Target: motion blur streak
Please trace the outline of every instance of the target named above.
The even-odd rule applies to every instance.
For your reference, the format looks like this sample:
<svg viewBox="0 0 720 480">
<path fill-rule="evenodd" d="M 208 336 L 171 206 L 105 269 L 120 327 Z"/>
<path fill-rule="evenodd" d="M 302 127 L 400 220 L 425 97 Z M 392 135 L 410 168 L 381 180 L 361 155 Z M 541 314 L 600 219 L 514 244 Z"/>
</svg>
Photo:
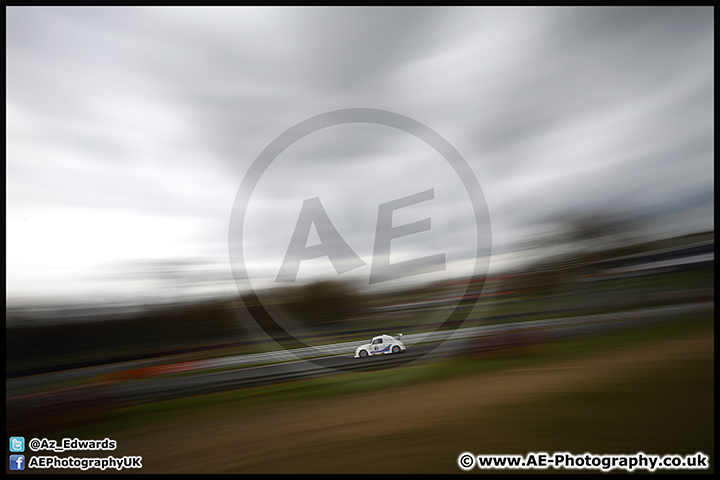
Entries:
<svg viewBox="0 0 720 480">
<path fill-rule="evenodd" d="M 544 451 L 680 454 L 714 451 L 713 417 L 714 203 L 714 29 L 713 8 L 9 8 L 7 12 L 6 435 L 49 437 L 71 429 L 80 438 L 118 438 L 118 455 L 143 455 L 143 472 L 367 472 L 456 472 L 458 451 L 504 454 Z M 435 131 L 461 154 L 482 188 L 492 224 L 475 229 L 471 201 L 461 182 L 437 152 L 407 132 L 372 123 L 339 125 L 317 131 L 283 151 L 264 174 L 247 205 L 245 256 L 253 292 L 237 290 L 228 256 L 228 225 L 237 191 L 257 156 L 283 131 L 315 115 L 348 108 L 380 109 L 409 117 Z M 332 259 L 298 255 L 291 282 L 276 282 L 305 201 L 316 198 L 332 230 L 306 220 L 295 248 L 303 255 L 335 230 L 346 248 Z M 401 354 L 354 360 L 354 349 L 378 334 L 400 334 L 409 348 Z M 415 265 L 417 259 L 435 259 L 424 268 L 371 284 L 371 266 Z M 312 348 L 287 352 L 277 344 L 291 337 Z M 276 322 L 266 326 L 249 312 L 264 308 Z M 471 272 L 479 256 L 490 267 L 481 277 Z M 422 202 L 392 203 L 430 190 Z M 475 247 L 491 237 L 491 255 Z M 444 323 L 454 311 L 467 320 Z"/>
</svg>

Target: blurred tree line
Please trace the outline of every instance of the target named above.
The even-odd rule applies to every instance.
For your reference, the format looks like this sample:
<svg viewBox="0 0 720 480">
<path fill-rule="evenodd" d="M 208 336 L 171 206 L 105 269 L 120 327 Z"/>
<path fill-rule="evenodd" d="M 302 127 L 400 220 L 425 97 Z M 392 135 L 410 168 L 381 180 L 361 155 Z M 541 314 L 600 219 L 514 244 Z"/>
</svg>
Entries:
<svg viewBox="0 0 720 480">
<path fill-rule="evenodd" d="M 271 306 L 280 309 L 304 329 L 329 331 L 362 330 L 365 320 L 382 315 L 381 310 L 389 308 L 413 314 L 404 304 L 441 297 L 447 286 L 440 283 L 421 285 L 392 290 L 365 291 L 350 282 L 322 280 L 309 283 L 278 287 L 262 293 L 262 303 L 257 297 L 243 296 L 243 301 L 234 298 L 180 303 L 162 306 L 150 306 L 110 318 L 107 310 L 98 309 L 96 318 L 87 314 L 78 317 L 58 315 L 49 320 L 38 322 L 31 309 L 20 313 L 7 309 L 6 334 L 6 376 L 11 376 L 96 364 L 111 361 L 115 362 L 217 348 L 237 346 L 252 341 L 247 326 L 258 318 L 264 329 L 281 329 L 270 316 L 256 315 Z M 552 239 L 542 241 L 563 247 L 565 252 L 541 260 L 508 277 L 499 290 L 520 290 L 525 297 L 552 295 L 565 290 L 577 280 L 592 275 L 602 268 L 608 268 L 606 260 L 715 238 L 714 231 L 662 241 L 646 242 L 633 242 L 630 225 L 606 217 L 589 216 L 566 219 L 564 228 Z"/>
<path fill-rule="evenodd" d="M 423 286 L 394 291 L 364 292 L 349 282 L 323 280 L 310 283 L 279 287 L 261 293 L 262 301 L 255 295 L 244 295 L 242 300 L 235 299 L 189 302 L 160 306 L 149 306 L 119 314 L 108 307 L 96 307 L 79 315 L 57 312 L 52 316 L 33 314 L 32 310 L 13 311 L 8 315 L 13 319 L 6 324 L 6 372 L 9 377 L 92 365 L 109 362 L 117 362 L 245 345 L 254 340 L 250 326 L 259 323 L 267 331 L 276 331 L 282 334 L 282 329 L 266 311 L 270 306 L 279 307 L 294 320 L 295 324 L 307 330 L 337 331 L 361 329 L 371 309 L 426 297 L 437 289 L 433 286 Z"/>
<path fill-rule="evenodd" d="M 6 375 L 14 376 L 27 371 L 46 371 L 90 365 L 109 360 L 116 361 L 126 361 L 143 358 L 189 352 L 209 346 L 219 347 L 236 345 L 246 340 L 236 300 L 218 300 L 202 302 L 150 307 L 115 318 L 103 318 L 108 313 L 98 310 L 97 318 L 81 318 L 61 317 L 38 324 L 32 320 L 32 314 L 26 314 L 22 321 L 13 322 L 6 329 Z"/>
</svg>

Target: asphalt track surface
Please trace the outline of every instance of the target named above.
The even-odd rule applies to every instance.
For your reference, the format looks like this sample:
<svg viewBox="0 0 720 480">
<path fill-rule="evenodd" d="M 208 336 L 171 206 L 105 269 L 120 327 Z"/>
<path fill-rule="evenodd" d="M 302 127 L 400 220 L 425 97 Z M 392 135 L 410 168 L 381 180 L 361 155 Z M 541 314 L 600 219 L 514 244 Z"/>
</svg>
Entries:
<svg viewBox="0 0 720 480">
<path fill-rule="evenodd" d="M 370 371 L 388 368 L 415 361 L 428 360 L 465 353 L 476 347 L 482 340 L 515 331 L 542 331 L 541 341 L 548 342 L 592 334 L 632 328 L 650 324 L 681 320 L 685 314 L 714 311 L 714 302 L 649 308 L 608 314 L 532 321 L 477 327 L 448 332 L 436 332 L 431 339 L 424 334 L 402 337 L 408 347 L 405 352 L 359 359 L 354 358 L 353 351 L 361 342 L 325 346 L 328 352 L 335 350 L 344 352 L 310 360 L 298 358 L 299 354 L 290 352 L 292 360 L 287 360 L 288 352 L 270 352 L 253 356 L 236 356 L 223 359 L 225 369 L 193 372 L 183 375 L 163 375 L 138 381 L 102 382 L 89 385 L 28 393 L 21 393 L 28 385 L 42 380 L 34 377 L 6 380 L 6 419 L 18 427 L 38 421 L 40 416 L 55 417 L 90 411 L 151 402 L 253 386 L 279 383 L 334 374 L 344 371 Z M 265 365 L 242 366 L 244 361 L 272 361 L 279 362 Z M 58 372 L 52 376 L 55 382 L 64 375 L 70 378 L 79 372 Z M 96 375 L 106 370 L 97 366 L 90 374 L 85 368 L 82 375 Z M 433 339 L 436 343 L 419 343 Z M 319 353 L 314 349 L 306 355 Z"/>
<path fill-rule="evenodd" d="M 426 358 L 431 359 L 461 353 L 469 349 L 479 334 L 478 330 L 488 335 L 540 327 L 553 327 L 545 331 L 544 341 L 552 341 L 620 329 L 624 329 L 659 322 L 671 316 L 713 306 L 705 304 L 696 305 L 663 307 L 612 314 L 534 321 L 474 328 L 466 332 L 455 332 L 457 339 L 446 341 L 439 346 L 435 343 L 412 345 L 405 352 L 357 359 L 351 354 L 344 354 L 311 360 L 299 360 L 269 365 L 249 367 L 177 377 L 159 378 L 149 382 L 118 384 L 113 386 L 114 396 L 126 402 L 133 402 L 174 398 L 197 393 L 207 393 L 254 385 L 269 384 L 339 373 L 339 371 L 374 371 Z M 447 337 L 453 332 L 445 332 Z"/>
<path fill-rule="evenodd" d="M 165 366 L 159 366 L 157 360 L 105 365 L 16 378 L 6 379 L 6 396 L 11 397 L 36 390 L 48 390 L 50 385 L 80 378 L 94 377 L 129 369 L 150 368 L 156 371 L 154 375 L 173 372 L 196 371 L 224 368 L 246 368 L 266 364 L 286 363 L 316 357 L 328 357 L 321 359 L 317 358 L 312 361 L 317 366 L 339 370 L 373 369 L 386 368 L 393 363 L 404 363 L 426 355 L 433 348 L 429 347 L 420 348 L 421 344 L 447 342 L 436 352 L 442 354 L 456 351 L 464 346 L 459 341 L 516 330 L 552 328 L 547 332 L 550 340 L 628 326 L 648 321 L 662 320 L 669 315 L 679 315 L 713 308 L 714 302 L 697 303 L 638 309 L 612 313 L 507 323 L 422 334 L 413 334 L 402 337 L 403 343 L 411 348 L 402 354 L 403 358 L 388 359 L 393 355 L 384 355 L 362 360 L 353 358 L 354 351 L 361 344 L 368 342 L 365 340 L 291 350 L 281 350 L 254 354 L 238 355 L 196 361 L 173 363 L 164 360 Z M 256 371 L 271 374 L 273 369 Z"/>
</svg>

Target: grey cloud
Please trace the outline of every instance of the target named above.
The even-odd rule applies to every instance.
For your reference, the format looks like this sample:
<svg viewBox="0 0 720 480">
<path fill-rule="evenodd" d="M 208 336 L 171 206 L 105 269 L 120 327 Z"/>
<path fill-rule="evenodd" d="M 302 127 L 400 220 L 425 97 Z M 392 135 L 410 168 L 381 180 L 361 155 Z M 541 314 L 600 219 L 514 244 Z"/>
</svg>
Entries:
<svg viewBox="0 0 720 480">
<path fill-rule="evenodd" d="M 305 45 L 309 60 L 305 67 L 316 88 L 333 90 L 344 93 L 357 88 L 384 88 L 382 81 L 388 72 L 401 67 L 405 62 L 422 57 L 425 51 L 433 45 L 435 40 L 435 29 L 446 12 L 442 9 L 393 7 L 375 8 L 360 7 L 356 8 L 303 9 L 296 12 L 301 22 L 298 32 Z"/>
<path fill-rule="evenodd" d="M 222 248 L 234 192 L 256 156 L 281 132 L 314 114 L 345 107 L 375 107 L 409 115 L 448 138 L 471 164 L 485 192 L 499 243 L 542 229 L 556 216 L 590 209 L 644 216 L 659 224 L 685 210 L 688 224 L 705 225 L 713 185 L 714 129 L 713 10 L 709 8 L 542 8 L 538 9 L 432 8 L 275 8 L 263 9 L 61 8 L 9 8 L 7 13 L 8 203 L 12 212 L 51 207 L 151 213 L 216 224 L 211 233 L 176 241 L 195 250 Z M 339 228 L 350 245 L 371 244 L 372 231 L 360 231 L 359 225 L 373 225 L 378 205 L 363 206 L 361 201 L 374 196 L 355 194 L 352 186 L 426 181 L 429 175 L 404 157 L 405 145 L 392 134 L 375 136 L 369 141 L 337 129 L 337 135 L 320 136 L 283 172 L 298 181 L 267 188 L 260 200 L 270 212 L 283 210 L 283 201 L 325 187 L 338 170 L 326 171 L 327 166 L 342 162 L 348 168 L 336 185 L 333 210 Z M 465 198 L 456 198 L 426 210 L 441 219 L 448 235 L 466 235 L 466 221 L 449 213 Z M 441 246 L 434 237 L 424 246 L 431 255 Z"/>
</svg>

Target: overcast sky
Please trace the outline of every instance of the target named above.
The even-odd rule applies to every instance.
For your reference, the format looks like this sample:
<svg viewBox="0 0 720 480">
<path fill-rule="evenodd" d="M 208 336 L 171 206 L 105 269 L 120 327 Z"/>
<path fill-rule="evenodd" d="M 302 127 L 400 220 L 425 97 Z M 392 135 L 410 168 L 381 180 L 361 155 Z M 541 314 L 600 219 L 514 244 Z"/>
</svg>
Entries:
<svg viewBox="0 0 720 480">
<path fill-rule="evenodd" d="M 712 8 L 7 8 L 7 69 L 7 298 L 116 296 L 132 300 L 164 295 L 235 292 L 228 252 L 228 231 L 236 193 L 257 156 L 284 131 L 317 114 L 345 108 L 374 108 L 405 115 L 435 131 L 462 155 L 482 188 L 492 230 L 492 272 L 512 263 L 514 250 L 551 230 L 559 217 L 599 211 L 643 225 L 648 235 L 671 235 L 713 228 L 713 156 L 714 12 Z M 378 124 L 345 124 L 317 131 L 292 144 L 264 173 L 247 206 L 244 245 L 248 273 L 258 285 L 274 282 L 305 201 L 318 196 L 329 219 L 362 265 L 343 275 L 370 278 L 379 204 L 431 189 L 434 198 L 394 211 L 393 227 L 430 219 L 431 228 L 392 240 L 391 263 L 445 253 L 442 273 L 470 273 L 476 238 L 471 202 L 460 178 L 436 150 L 411 133 Z M 336 274 L 327 257 L 302 261 L 297 278 Z M 307 246 L 324 241 L 313 229 Z"/>
</svg>

